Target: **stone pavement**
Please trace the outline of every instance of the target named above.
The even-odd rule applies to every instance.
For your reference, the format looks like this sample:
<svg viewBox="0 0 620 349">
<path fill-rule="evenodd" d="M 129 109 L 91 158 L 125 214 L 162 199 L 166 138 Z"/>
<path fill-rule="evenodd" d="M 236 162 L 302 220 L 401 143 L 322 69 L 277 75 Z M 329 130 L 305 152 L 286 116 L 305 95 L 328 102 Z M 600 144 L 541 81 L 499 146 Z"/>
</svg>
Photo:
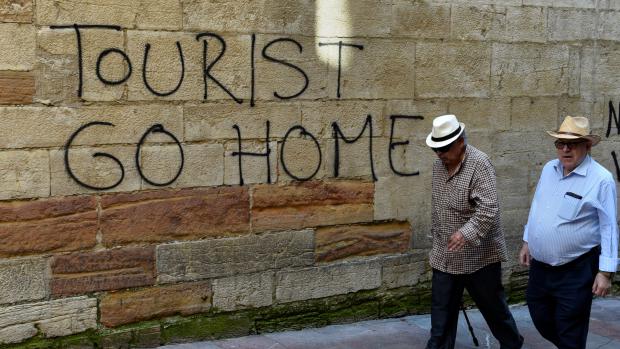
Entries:
<svg viewBox="0 0 620 349">
<path fill-rule="evenodd" d="M 405 349 L 424 348 L 430 330 L 430 315 L 418 315 L 399 318 L 367 321 L 350 324 L 276 333 L 272 333 L 215 341 L 168 345 L 159 348 L 164 349 Z M 587 348 L 592 349 L 620 349 L 620 298 L 595 299 L 593 306 Z M 525 338 L 524 349 L 547 349 L 555 347 L 542 338 L 533 326 L 526 306 L 521 305 L 510 307 L 519 329 Z M 499 344 L 490 333 L 480 313 L 475 308 L 467 311 L 480 345 L 478 348 L 499 348 Z M 476 348 L 473 344 L 464 318 L 461 312 L 457 340 L 456 348 Z"/>
</svg>

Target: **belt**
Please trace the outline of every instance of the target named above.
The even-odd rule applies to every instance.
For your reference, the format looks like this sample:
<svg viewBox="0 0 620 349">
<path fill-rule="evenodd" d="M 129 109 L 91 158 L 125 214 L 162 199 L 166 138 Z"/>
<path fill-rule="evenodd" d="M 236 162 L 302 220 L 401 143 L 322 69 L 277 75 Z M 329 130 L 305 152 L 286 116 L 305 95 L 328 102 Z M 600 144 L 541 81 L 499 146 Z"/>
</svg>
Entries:
<svg viewBox="0 0 620 349">
<path fill-rule="evenodd" d="M 591 257 L 600 255 L 601 249 L 600 245 L 597 245 L 587 252 L 581 255 L 575 259 L 567 263 L 561 265 L 555 266 L 542 262 L 532 259 L 532 262 L 536 263 L 540 267 L 558 270 L 566 269 L 570 268 L 579 263 Z"/>
</svg>

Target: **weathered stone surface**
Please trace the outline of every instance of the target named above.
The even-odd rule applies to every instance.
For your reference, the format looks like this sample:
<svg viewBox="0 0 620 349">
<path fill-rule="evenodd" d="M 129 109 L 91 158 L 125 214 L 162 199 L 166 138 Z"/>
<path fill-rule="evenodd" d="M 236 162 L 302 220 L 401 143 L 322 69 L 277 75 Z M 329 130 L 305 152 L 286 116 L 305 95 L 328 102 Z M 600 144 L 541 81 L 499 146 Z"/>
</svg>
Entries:
<svg viewBox="0 0 620 349">
<path fill-rule="evenodd" d="M 99 188 L 114 187 L 106 190 L 96 190 L 85 187 L 72 178 L 67 170 L 65 159 L 65 150 L 51 150 L 49 156 L 51 175 L 51 189 L 51 196 L 107 192 L 132 191 L 141 189 L 140 177 L 135 166 L 135 147 L 123 146 L 106 146 L 104 147 L 72 147 L 69 151 L 69 167 L 76 178 L 84 184 Z M 95 153 L 104 153 L 115 157 L 121 162 L 123 169 L 112 159 L 105 157 L 94 157 Z M 121 182 L 118 182 L 123 174 L 124 170 L 124 176 Z"/>
<path fill-rule="evenodd" d="M 491 49 L 489 45 L 476 43 L 420 43 L 416 45 L 415 66 L 415 95 L 421 97 L 485 97 L 489 96 L 489 68 L 491 60 Z"/>
<path fill-rule="evenodd" d="M 261 307 L 273 304 L 274 272 L 267 272 L 265 273 L 233 276 L 231 277 L 213 280 L 213 307 L 222 311 L 231 311 L 241 309 Z"/>
<path fill-rule="evenodd" d="M 336 178 L 335 168 L 336 158 L 339 158 L 338 171 L 338 178 L 353 178 L 360 180 L 373 181 L 370 157 L 370 137 L 364 137 L 353 143 L 347 143 L 341 139 L 338 142 L 338 153 L 336 153 L 335 146 L 335 140 L 326 140 L 323 149 L 323 157 L 325 172 L 327 176 Z M 375 176 L 380 177 L 389 176 L 393 173 L 390 168 L 388 156 L 389 146 L 389 138 L 384 138 L 372 137 L 372 146 L 373 162 Z M 357 134 L 344 134 L 349 139 L 354 139 L 359 133 Z M 393 155 L 393 161 L 399 158 L 398 152 L 395 151 Z"/>
<path fill-rule="evenodd" d="M 506 31 L 504 37 L 508 40 L 513 41 L 546 42 L 547 14 L 547 9 L 543 7 L 508 7 L 506 13 Z"/>
<path fill-rule="evenodd" d="M 0 73 L 0 104 L 28 104 L 32 103 L 35 91 L 34 76 L 31 72 L 19 72 L 5 71 Z"/>
<path fill-rule="evenodd" d="M 561 7 L 584 8 L 596 8 L 599 1 L 595 0 L 523 0 L 523 5 L 530 6 L 540 6 Z"/>
<path fill-rule="evenodd" d="M 14 70 L 23 71 L 30 70 L 34 67 L 36 42 L 36 30 L 34 26 L 29 24 L 3 23 L 0 26 L 0 71 L 5 70 Z"/>
<path fill-rule="evenodd" d="M 353 47 L 343 47 L 341 55 L 341 67 L 340 98 L 353 99 L 382 99 L 413 98 L 416 90 L 413 59 L 416 55 L 416 44 L 412 39 L 400 40 L 376 39 L 347 39 L 345 43 L 363 46 L 363 51 Z M 330 66 L 328 81 L 329 98 L 337 98 L 338 76 L 338 45 L 321 47 L 325 53 Z M 336 39 L 325 39 L 320 42 L 329 43 L 337 43 Z"/>
<path fill-rule="evenodd" d="M 497 7 L 493 5 L 489 6 L 472 6 L 469 3 L 467 6 L 459 5 L 455 5 L 451 7 L 452 19 L 452 37 L 458 40 L 497 40 L 501 38 L 506 30 L 506 8 L 502 7 Z"/>
<path fill-rule="evenodd" d="M 620 47 L 615 44 L 601 44 L 596 47 L 585 47 L 582 52 L 580 83 L 580 95 L 591 100 L 600 97 L 600 91 L 605 91 L 605 94 L 611 96 L 620 96 L 620 85 L 618 83 L 620 76 L 620 69 L 617 68 L 620 66 Z"/>
<path fill-rule="evenodd" d="M 107 247 L 135 242 L 152 242 L 193 239 L 242 233 L 249 231 L 249 197 L 247 187 L 220 187 L 218 188 L 186 189 L 175 191 L 150 191 L 133 194 L 116 194 L 106 195 L 101 198 L 101 218 L 100 226 L 103 237 L 103 242 Z"/>
<path fill-rule="evenodd" d="M 598 38 L 598 32 L 596 27 L 597 17 L 597 12 L 593 10 L 575 9 L 551 8 L 548 11 L 549 40 L 557 41 L 588 40 Z"/>
<path fill-rule="evenodd" d="M 569 69 L 569 51 L 567 46 L 559 45 L 513 44 L 505 44 L 495 43 L 493 47 L 493 59 L 491 69 L 491 84 L 495 94 L 503 96 L 531 96 L 560 95 L 568 92 Z"/>
<path fill-rule="evenodd" d="M 49 157 L 47 151 L 43 150 L 20 151 L 6 151 L 0 152 L 0 192 L 0 200 L 39 197 L 47 197 L 50 193 L 50 188 Z"/>
<path fill-rule="evenodd" d="M 143 106 L 113 106 L 70 108 L 30 107 L 0 107 L 0 148 L 19 148 L 60 147 L 64 146 L 72 134 L 85 124 L 96 121 L 110 122 L 115 126 L 97 125 L 86 128 L 73 141 L 73 146 L 84 145 L 96 145 L 138 143 L 145 132 L 154 124 L 161 124 L 165 129 L 181 140 L 183 135 L 182 108 L 171 105 L 147 105 Z M 174 142 L 169 136 L 158 134 L 149 134 L 146 143 L 170 143 Z"/>
<path fill-rule="evenodd" d="M 241 171 L 239 168 L 239 157 L 232 154 L 240 151 L 264 155 L 267 151 L 267 147 L 265 143 L 260 141 L 242 141 L 240 150 L 238 142 L 234 141 L 226 142 L 224 156 L 224 184 L 229 185 L 237 185 L 241 184 L 241 175 L 243 175 L 243 184 L 268 183 L 268 173 L 270 173 L 272 184 L 278 181 L 278 159 L 279 155 L 277 142 L 273 141 L 269 143 L 270 151 L 269 159 L 265 156 L 252 156 L 242 155 Z M 269 170 L 266 162 L 269 161 Z"/>
<path fill-rule="evenodd" d="M 319 298 L 377 288 L 381 285 L 381 266 L 376 262 L 370 262 L 342 264 L 289 271 L 281 271 L 276 274 L 276 301 L 280 303 Z"/>
<path fill-rule="evenodd" d="M 93 247 L 96 243 L 97 223 L 96 202 L 94 197 L 79 196 L 72 197 L 45 199 L 33 201 L 22 201 L 0 202 L 0 257 L 48 252 L 72 251 L 85 249 Z"/>
<path fill-rule="evenodd" d="M 97 299 L 85 297 L 75 297 L 43 302 L 4 307 L 0 307 L 0 333 L 8 337 L 0 337 L 0 342 L 19 341 L 38 332 L 44 337 L 59 337 L 81 332 L 97 327 Z M 13 330 L 20 332 L 14 337 Z"/>
<path fill-rule="evenodd" d="M 386 19 L 391 17 L 391 0 L 363 0 L 352 3 L 323 0 L 315 1 L 316 24 L 316 35 L 320 37 L 336 37 L 367 36 L 373 37 L 388 36 L 390 29 L 390 23 Z"/>
<path fill-rule="evenodd" d="M 301 112 L 302 120 L 301 125 L 310 133 L 317 138 L 333 139 L 333 128 L 332 124 L 336 122 L 341 130 L 347 138 L 355 138 L 363 129 L 368 115 L 372 115 L 373 127 L 373 136 L 376 137 L 386 134 L 385 126 L 383 122 L 385 118 L 384 115 L 385 101 L 355 100 L 357 101 L 327 101 L 307 102 L 301 103 Z M 363 137 L 369 137 L 370 133 L 367 127 Z"/>
<path fill-rule="evenodd" d="M 450 113 L 455 114 L 460 122 L 465 123 L 467 131 L 473 130 L 488 131 L 501 131 L 510 129 L 510 108 L 511 102 L 509 98 L 475 99 L 470 98 L 466 99 L 451 99 L 449 102 Z"/>
<path fill-rule="evenodd" d="M 393 5 L 392 26 L 392 35 L 397 36 L 403 36 L 419 38 L 448 38 L 450 31 L 450 6 L 446 4 L 431 4 L 423 2 L 414 2 L 413 1 L 395 1 Z"/>
<path fill-rule="evenodd" d="M 429 280 L 431 276 L 430 267 L 428 264 L 428 252 L 414 252 L 414 253 L 396 256 L 392 256 L 387 258 L 381 262 L 383 267 L 382 272 L 382 284 L 389 288 L 395 288 L 415 285 L 419 282 Z"/>
<path fill-rule="evenodd" d="M 238 125 L 241 134 L 242 144 L 248 139 L 265 140 L 267 133 L 266 121 L 270 122 L 269 133 L 270 139 L 283 138 L 288 130 L 293 126 L 301 124 L 301 115 L 299 104 L 281 102 L 277 103 L 267 102 L 258 104 L 252 108 L 238 106 L 231 102 L 226 103 L 209 103 L 196 106 L 188 106 L 184 108 L 185 136 L 186 141 L 197 141 L 221 139 L 237 140 L 237 133 L 232 125 Z"/>
<path fill-rule="evenodd" d="M 0 0 L 0 21 L 5 22 L 15 22 L 28 23 L 32 21 L 33 9 L 33 0 Z"/>
<path fill-rule="evenodd" d="M 325 225 L 342 224 L 372 221 L 373 184 L 367 182 L 345 181 L 322 182 L 316 181 L 311 181 L 287 185 L 259 185 L 254 188 L 252 194 L 253 203 L 252 208 L 252 228 L 258 231 L 285 229 L 294 229 Z"/>
<path fill-rule="evenodd" d="M 184 163 L 179 177 L 172 183 L 165 187 L 176 187 L 181 188 L 186 187 L 209 186 L 215 186 L 222 185 L 224 181 L 224 147 L 220 144 L 184 144 L 182 146 L 184 157 Z M 157 183 L 166 183 L 173 179 L 177 174 L 181 165 L 180 151 L 178 145 L 156 145 L 142 147 L 141 156 L 141 165 L 142 173 L 151 181 Z M 150 189 L 159 188 L 163 187 L 152 185 L 143 180 L 142 187 Z"/>
<path fill-rule="evenodd" d="M 511 130 L 528 130 L 532 131 L 539 130 L 552 130 L 557 128 L 558 114 L 558 99 L 551 97 L 532 98 L 526 97 L 512 99 L 511 116 Z"/>
<path fill-rule="evenodd" d="M 32 301 L 45 298 L 48 294 L 47 259 L 37 258 L 35 259 L 24 259 L 0 260 L 0 280 L 3 280 L 0 284 L 0 304 L 13 303 L 23 301 Z"/>
<path fill-rule="evenodd" d="M 426 147 L 424 141 L 429 132 L 432 127 L 432 121 L 434 117 L 448 113 L 448 105 L 447 100 L 435 99 L 426 99 L 422 100 L 391 100 L 386 103 L 386 117 L 385 134 L 388 138 L 392 131 L 391 119 L 387 119 L 387 115 L 401 115 L 422 117 L 424 119 L 396 119 L 394 126 L 394 139 L 398 141 L 404 141 L 409 140 L 411 143 Z M 387 121 L 390 123 L 388 127 Z"/>
<path fill-rule="evenodd" d="M 155 249 L 151 247 L 135 247 L 91 252 L 87 252 L 56 256 L 52 260 L 51 266 L 52 278 L 50 283 L 51 291 L 54 296 L 62 296 L 82 294 L 95 291 L 113 290 L 155 284 Z"/>
<path fill-rule="evenodd" d="M 314 15 L 315 7 L 313 1 L 283 0 L 252 0 L 232 3 L 226 2 L 222 3 L 208 2 L 193 0 L 182 0 L 184 29 L 223 32 L 241 31 L 247 33 L 259 32 L 264 33 L 293 33 L 310 34 L 314 27 Z"/>
<path fill-rule="evenodd" d="M 100 306 L 101 314 L 101 323 L 106 326 L 113 327 L 134 322 L 180 314 L 184 316 L 208 311 L 211 307 L 212 294 L 210 281 L 204 282 L 188 283 L 164 286 L 159 286 L 133 291 L 125 291 L 109 293 L 102 298 Z"/>
<path fill-rule="evenodd" d="M 295 180 L 292 176 L 305 179 L 316 180 L 333 176 L 333 169 L 328 169 L 326 163 L 327 150 L 329 140 L 317 139 L 318 146 L 311 137 L 301 135 L 301 130 L 298 129 L 290 133 L 285 143 L 279 143 L 277 151 L 278 157 L 278 183 L 290 182 Z"/>
<path fill-rule="evenodd" d="M 389 222 L 364 225 L 350 225 L 318 228 L 316 231 L 316 249 L 315 253 L 317 262 L 329 262 L 355 256 L 365 256 L 386 253 L 401 253 L 406 251 L 409 247 L 412 236 L 411 228 L 409 224 L 405 222 Z"/>
<path fill-rule="evenodd" d="M 231 238 L 217 239 L 161 245 L 157 247 L 157 269 L 160 282 L 173 282 L 193 280 L 233 275 L 243 273 L 251 273 L 265 270 L 310 265 L 314 262 L 314 235 L 312 230 L 301 230 L 267 234 L 253 235 Z"/>
</svg>

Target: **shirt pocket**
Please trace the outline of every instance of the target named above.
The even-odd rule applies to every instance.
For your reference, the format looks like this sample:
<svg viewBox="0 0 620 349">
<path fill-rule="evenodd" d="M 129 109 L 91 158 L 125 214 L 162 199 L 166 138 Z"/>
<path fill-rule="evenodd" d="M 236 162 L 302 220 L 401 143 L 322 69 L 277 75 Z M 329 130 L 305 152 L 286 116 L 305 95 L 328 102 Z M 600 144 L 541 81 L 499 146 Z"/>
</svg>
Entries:
<svg viewBox="0 0 620 349">
<path fill-rule="evenodd" d="M 579 207 L 582 200 L 579 198 L 566 194 L 565 193 L 561 200 L 559 209 L 558 214 L 559 217 L 566 220 L 574 220 L 579 212 Z"/>
<path fill-rule="evenodd" d="M 450 208 L 460 212 L 466 212 L 471 210 L 470 195 L 470 188 L 466 187 L 462 187 L 460 188 L 453 188 L 450 194 L 449 204 Z"/>
</svg>

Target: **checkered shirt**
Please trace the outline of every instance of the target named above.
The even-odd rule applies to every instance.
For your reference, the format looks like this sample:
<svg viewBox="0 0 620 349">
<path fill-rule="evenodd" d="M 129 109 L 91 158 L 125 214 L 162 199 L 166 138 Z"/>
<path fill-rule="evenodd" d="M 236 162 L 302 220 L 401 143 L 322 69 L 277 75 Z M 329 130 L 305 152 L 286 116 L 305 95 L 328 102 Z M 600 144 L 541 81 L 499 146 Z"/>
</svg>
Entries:
<svg viewBox="0 0 620 349">
<path fill-rule="evenodd" d="M 434 268 L 447 273 L 456 274 L 469 274 L 489 264 L 506 260 L 507 256 L 506 246 L 500 220 L 500 211 L 497 192 L 495 171 L 487 155 L 471 145 L 467 145 L 464 158 L 459 170 L 450 178 L 447 169 L 438 158 L 433 165 L 432 187 L 432 226 L 431 230 L 433 243 L 430 255 L 430 264 Z M 452 234 L 460 230 L 467 242 L 460 251 L 453 252 L 447 251 L 447 241 Z"/>
</svg>

